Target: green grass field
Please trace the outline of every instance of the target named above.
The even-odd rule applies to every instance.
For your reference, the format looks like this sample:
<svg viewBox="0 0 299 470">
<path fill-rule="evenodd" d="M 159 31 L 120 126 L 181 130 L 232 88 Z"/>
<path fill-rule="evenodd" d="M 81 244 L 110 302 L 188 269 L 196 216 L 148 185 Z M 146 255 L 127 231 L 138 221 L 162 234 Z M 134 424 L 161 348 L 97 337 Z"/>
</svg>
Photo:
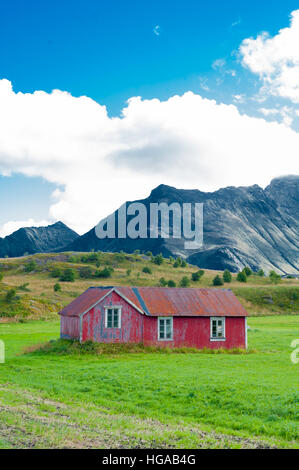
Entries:
<svg viewBox="0 0 299 470">
<path fill-rule="evenodd" d="M 25 323 L 0 323 L 0 339 L 6 343 L 6 363 L 0 365 L 0 447 L 43 448 L 54 447 L 117 448 L 214 448 L 299 447 L 298 435 L 299 387 L 299 364 L 293 364 L 290 359 L 292 339 L 299 338 L 299 315 L 284 315 L 249 318 L 249 348 L 256 351 L 249 354 L 175 354 L 157 354 L 140 353 L 88 355 L 58 355 L 33 352 L 24 354 L 24 349 L 59 337 L 59 321 L 37 321 Z"/>
</svg>

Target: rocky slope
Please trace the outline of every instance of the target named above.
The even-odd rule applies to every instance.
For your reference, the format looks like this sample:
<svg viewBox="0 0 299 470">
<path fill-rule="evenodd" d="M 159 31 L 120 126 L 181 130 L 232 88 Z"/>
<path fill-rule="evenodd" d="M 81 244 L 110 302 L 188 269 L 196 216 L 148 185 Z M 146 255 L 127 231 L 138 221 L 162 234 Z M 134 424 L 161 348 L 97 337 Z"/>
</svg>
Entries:
<svg viewBox="0 0 299 470">
<path fill-rule="evenodd" d="M 61 222 L 56 223 L 45 227 L 30 227 L 22 228 L 9 235 L 4 238 L 0 238 L 0 257 L 10 256 L 11 257 L 21 256 L 26 253 L 30 254 L 37 253 L 57 251 L 67 244 L 71 243 L 78 238 L 78 234 Z"/>
<path fill-rule="evenodd" d="M 147 238 L 134 240 L 129 238 L 101 239 L 97 238 L 94 229 L 65 246 L 63 250 L 83 251 L 98 250 L 131 252 L 138 249 L 144 252 L 148 250 L 166 255 L 183 256 L 191 263 L 203 268 L 218 269 L 228 268 L 232 271 L 237 271 L 246 265 L 250 266 L 255 270 L 261 267 L 267 271 L 274 268 L 277 272 L 286 273 L 299 273 L 299 176 L 287 176 L 274 179 L 264 190 L 257 185 L 246 187 L 227 187 L 214 192 L 207 193 L 196 190 L 182 190 L 167 186 L 161 185 L 154 189 L 148 198 L 137 202 L 143 202 L 148 209 L 151 202 L 165 202 L 169 204 L 173 202 L 202 202 L 204 206 L 204 243 L 202 248 L 193 251 L 184 249 L 184 239 L 153 239 Z"/>
</svg>

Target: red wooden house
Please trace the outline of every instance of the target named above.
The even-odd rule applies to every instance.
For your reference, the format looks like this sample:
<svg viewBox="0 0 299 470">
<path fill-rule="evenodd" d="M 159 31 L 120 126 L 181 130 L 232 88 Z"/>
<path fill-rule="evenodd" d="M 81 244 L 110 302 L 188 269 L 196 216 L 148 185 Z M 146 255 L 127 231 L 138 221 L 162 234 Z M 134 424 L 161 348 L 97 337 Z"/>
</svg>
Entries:
<svg viewBox="0 0 299 470">
<path fill-rule="evenodd" d="M 204 288 L 172 288 L 150 287 L 106 287 L 91 287 L 61 311 L 61 338 L 76 339 L 83 341 L 90 340 L 98 342 L 141 343 L 148 345 L 155 345 L 172 347 L 221 348 L 247 347 L 247 333 L 246 318 L 248 314 L 236 297 L 229 289 Z"/>
</svg>

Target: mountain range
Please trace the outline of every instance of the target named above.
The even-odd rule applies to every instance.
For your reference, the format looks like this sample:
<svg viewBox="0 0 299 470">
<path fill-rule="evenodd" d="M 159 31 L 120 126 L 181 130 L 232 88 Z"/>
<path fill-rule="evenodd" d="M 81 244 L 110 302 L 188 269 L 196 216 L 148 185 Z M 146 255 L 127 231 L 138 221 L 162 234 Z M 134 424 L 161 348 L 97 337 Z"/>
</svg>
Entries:
<svg viewBox="0 0 299 470">
<path fill-rule="evenodd" d="M 200 249 L 188 250 L 184 248 L 184 239 L 166 238 L 139 238 L 135 239 L 125 238 L 110 238 L 100 239 L 96 236 L 95 227 L 81 237 L 60 222 L 47 227 L 31 228 L 23 228 L 0 240 L 0 256 L 19 256 L 26 253 L 57 251 L 87 251 L 96 250 L 116 252 L 122 251 L 132 252 L 138 249 L 142 252 L 150 251 L 154 254 L 161 253 L 165 256 L 182 256 L 189 262 L 202 268 L 221 270 L 226 269 L 235 272 L 247 265 L 254 270 L 262 268 L 266 271 L 273 269 L 281 273 L 299 274 L 299 176 L 293 175 L 276 178 L 264 189 L 257 185 L 246 187 L 226 187 L 213 192 L 204 192 L 197 190 L 179 189 L 161 184 L 152 191 L 148 198 L 133 202 L 141 202 L 148 208 L 151 203 L 203 203 L 203 245 Z"/>
<path fill-rule="evenodd" d="M 0 238 L 0 257 L 15 257 L 22 256 L 25 254 L 29 254 L 58 251 L 80 236 L 60 221 L 51 225 L 44 227 L 29 227 L 21 228 L 4 238 Z"/>
</svg>

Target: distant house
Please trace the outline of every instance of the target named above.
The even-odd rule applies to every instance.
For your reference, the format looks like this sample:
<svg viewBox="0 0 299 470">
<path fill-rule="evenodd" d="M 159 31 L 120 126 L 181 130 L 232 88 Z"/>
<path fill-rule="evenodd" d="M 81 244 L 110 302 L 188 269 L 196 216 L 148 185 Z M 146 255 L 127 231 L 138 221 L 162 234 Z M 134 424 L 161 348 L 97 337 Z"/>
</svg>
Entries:
<svg viewBox="0 0 299 470">
<path fill-rule="evenodd" d="M 77 339 L 83 342 L 87 340 L 104 343 L 143 343 L 147 345 L 155 345 L 172 347 L 221 348 L 247 347 L 247 333 L 246 318 L 248 314 L 244 308 L 232 292 L 227 289 L 205 288 L 172 288 L 150 287 L 92 287 L 83 293 L 60 312 L 61 322 L 61 338 Z"/>
</svg>

